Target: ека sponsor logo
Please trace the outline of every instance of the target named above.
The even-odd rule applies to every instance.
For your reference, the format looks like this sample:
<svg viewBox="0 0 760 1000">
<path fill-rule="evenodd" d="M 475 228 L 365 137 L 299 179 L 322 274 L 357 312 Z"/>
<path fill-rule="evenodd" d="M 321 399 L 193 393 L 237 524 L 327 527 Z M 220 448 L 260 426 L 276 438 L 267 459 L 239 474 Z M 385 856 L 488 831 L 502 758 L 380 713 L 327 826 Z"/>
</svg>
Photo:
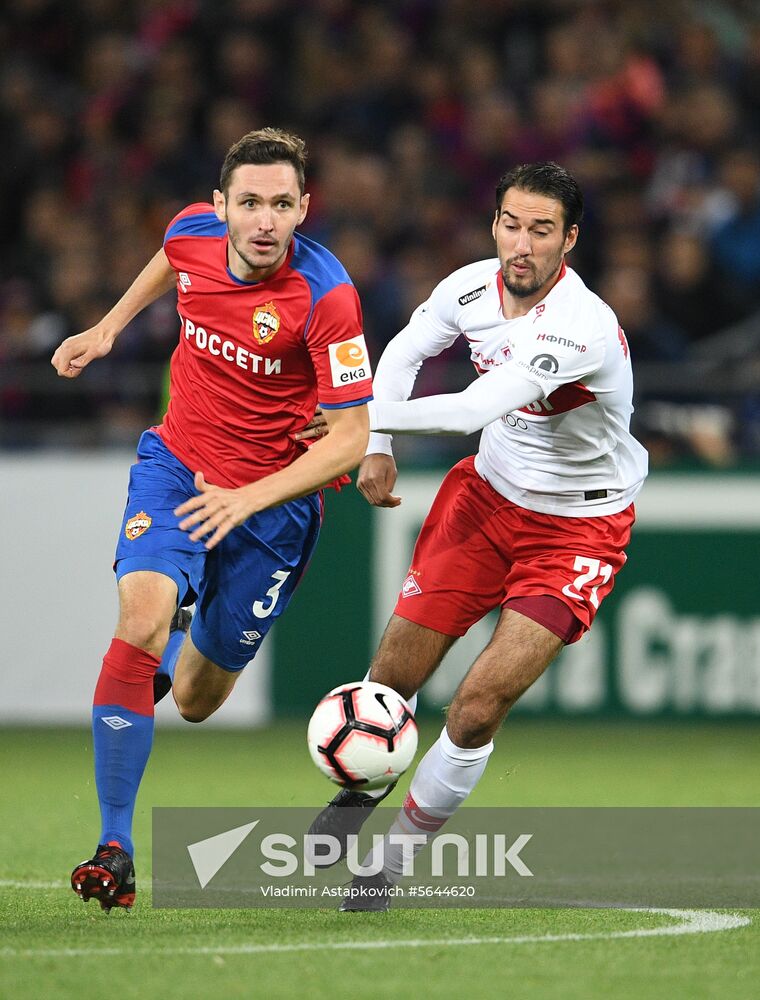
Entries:
<svg viewBox="0 0 760 1000">
<path fill-rule="evenodd" d="M 328 349 L 333 387 L 338 387 L 371 378 L 371 370 L 368 358 L 365 340 L 363 335 L 359 335 L 350 340 L 328 345 Z"/>
</svg>

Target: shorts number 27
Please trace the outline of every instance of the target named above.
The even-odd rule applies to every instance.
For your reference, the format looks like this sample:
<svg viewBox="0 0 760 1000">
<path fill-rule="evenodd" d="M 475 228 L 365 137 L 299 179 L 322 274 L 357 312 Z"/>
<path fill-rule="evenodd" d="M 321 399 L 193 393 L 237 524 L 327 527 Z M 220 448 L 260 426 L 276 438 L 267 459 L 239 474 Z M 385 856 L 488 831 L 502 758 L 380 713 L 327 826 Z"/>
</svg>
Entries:
<svg viewBox="0 0 760 1000">
<path fill-rule="evenodd" d="M 612 566 L 602 563 L 596 559 L 580 556 L 576 556 L 573 569 L 580 572 L 572 584 L 565 585 L 562 589 L 563 594 L 575 600 L 581 601 L 585 599 L 581 591 L 594 580 L 598 581 L 591 587 L 588 599 L 595 609 L 599 607 L 599 602 L 597 591 L 599 587 L 609 582 L 613 571 Z"/>
</svg>

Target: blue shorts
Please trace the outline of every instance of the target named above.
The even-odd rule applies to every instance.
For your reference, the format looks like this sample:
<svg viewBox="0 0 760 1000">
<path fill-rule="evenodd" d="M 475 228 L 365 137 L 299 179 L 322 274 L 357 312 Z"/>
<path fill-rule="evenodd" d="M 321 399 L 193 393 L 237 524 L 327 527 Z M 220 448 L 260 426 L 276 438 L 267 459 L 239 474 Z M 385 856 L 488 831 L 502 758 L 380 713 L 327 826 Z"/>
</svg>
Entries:
<svg viewBox="0 0 760 1000">
<path fill-rule="evenodd" d="M 314 550 L 323 516 L 320 492 L 257 513 L 227 535 L 217 547 L 208 552 L 201 541 L 191 542 L 189 533 L 180 529 L 174 509 L 195 494 L 194 474 L 171 453 L 155 431 L 145 431 L 140 438 L 137 463 L 131 467 L 128 499 L 117 546 L 114 567 L 118 579 L 134 571 L 149 570 L 164 574 L 177 584 L 179 605 L 197 604 L 191 628 L 192 641 L 202 655 L 227 671 L 240 671 L 255 655 L 265 635 L 288 604 Z"/>
</svg>

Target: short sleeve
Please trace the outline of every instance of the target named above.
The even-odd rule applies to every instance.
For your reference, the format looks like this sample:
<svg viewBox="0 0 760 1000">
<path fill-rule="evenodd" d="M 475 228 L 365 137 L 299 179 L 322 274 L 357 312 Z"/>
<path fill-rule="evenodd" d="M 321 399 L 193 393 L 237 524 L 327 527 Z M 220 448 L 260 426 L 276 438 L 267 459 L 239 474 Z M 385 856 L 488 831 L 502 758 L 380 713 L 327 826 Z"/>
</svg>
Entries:
<svg viewBox="0 0 760 1000">
<path fill-rule="evenodd" d="M 194 237 L 207 237 L 218 238 L 226 235 L 226 224 L 218 220 L 211 203 L 195 203 L 185 208 L 172 219 L 166 229 L 163 244 L 164 249 L 170 262 L 176 267 L 179 263 L 176 259 L 178 249 L 183 238 Z"/>
<path fill-rule="evenodd" d="M 362 328 L 361 308 L 356 290 L 350 283 L 340 283 L 324 294 L 315 305 L 306 331 L 306 344 L 316 373 L 319 405 L 325 408 L 338 408 L 359 405 L 372 399 L 372 375 L 370 361 Z"/>
</svg>

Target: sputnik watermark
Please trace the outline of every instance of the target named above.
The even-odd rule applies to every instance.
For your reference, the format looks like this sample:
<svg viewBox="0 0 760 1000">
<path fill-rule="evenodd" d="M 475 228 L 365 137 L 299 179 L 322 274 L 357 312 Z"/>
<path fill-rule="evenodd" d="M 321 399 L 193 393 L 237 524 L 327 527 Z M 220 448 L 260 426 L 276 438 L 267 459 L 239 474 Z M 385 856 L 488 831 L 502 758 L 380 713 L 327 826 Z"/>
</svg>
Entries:
<svg viewBox="0 0 760 1000">
<path fill-rule="evenodd" d="M 345 861 L 349 874 L 366 877 L 378 874 L 386 867 L 386 854 L 395 853 L 395 848 L 400 848 L 402 861 L 401 876 L 412 877 L 416 874 L 415 861 L 421 847 L 429 846 L 431 861 L 425 877 L 444 878 L 451 870 L 450 859 L 445 856 L 453 853 L 457 877 L 488 876 L 502 877 L 514 873 L 522 877 L 532 877 L 533 873 L 519 854 L 532 838 L 532 834 L 521 834 L 512 839 L 503 833 L 475 835 L 474 851 L 465 837 L 454 833 L 443 833 L 430 838 L 422 834 L 373 834 L 368 863 L 363 863 L 360 858 L 368 859 L 367 847 L 361 848 L 358 835 L 347 835 Z M 266 859 L 258 866 L 263 873 L 274 878 L 289 878 L 297 874 L 312 878 L 339 861 L 343 855 L 341 840 L 333 835 L 304 835 L 300 845 L 296 838 L 275 832 L 266 836 L 260 842 L 261 855 Z"/>
<path fill-rule="evenodd" d="M 351 833 L 345 837 L 346 852 L 340 839 L 331 835 L 304 835 L 300 842 L 290 834 L 272 833 L 262 838 L 259 845 L 260 855 L 265 859 L 258 865 L 259 871 L 272 878 L 290 878 L 297 874 L 311 879 L 341 860 L 345 853 L 347 869 L 351 874 L 364 877 L 379 874 L 386 866 L 386 853 L 401 857 L 401 876 L 410 877 L 415 875 L 415 860 L 421 847 L 429 846 L 432 862 L 426 874 L 433 878 L 443 878 L 449 873 L 452 852 L 458 877 L 507 876 L 510 867 L 520 877 L 532 877 L 533 873 L 519 854 L 532 838 L 532 834 L 521 834 L 508 844 L 507 834 L 475 834 L 473 851 L 466 837 L 455 833 L 441 833 L 431 838 L 423 834 L 405 834 L 373 835 L 370 851 L 360 849 L 359 836 Z M 200 887 L 204 889 L 244 842 L 259 823 L 258 819 L 186 846 Z"/>
<path fill-rule="evenodd" d="M 309 835 L 316 809 L 153 809 L 153 902 L 156 907 L 221 907 L 324 906 L 345 893 L 340 883 L 382 875 L 405 890 L 399 906 L 515 906 L 760 907 L 760 809 L 642 809 L 626 808 L 604 809 L 462 809 L 439 830 L 408 832 L 397 827 L 398 811 L 381 807 L 356 817 L 343 808 L 344 833 Z"/>
<path fill-rule="evenodd" d="M 318 886 L 314 885 L 302 886 L 269 884 L 261 887 L 261 893 L 264 898 L 318 899 L 335 900 L 359 896 L 368 897 L 388 896 L 404 898 L 407 894 L 405 887 L 394 885 L 380 889 L 373 886 L 362 886 L 358 888 L 350 885 L 332 886 Z"/>
</svg>

